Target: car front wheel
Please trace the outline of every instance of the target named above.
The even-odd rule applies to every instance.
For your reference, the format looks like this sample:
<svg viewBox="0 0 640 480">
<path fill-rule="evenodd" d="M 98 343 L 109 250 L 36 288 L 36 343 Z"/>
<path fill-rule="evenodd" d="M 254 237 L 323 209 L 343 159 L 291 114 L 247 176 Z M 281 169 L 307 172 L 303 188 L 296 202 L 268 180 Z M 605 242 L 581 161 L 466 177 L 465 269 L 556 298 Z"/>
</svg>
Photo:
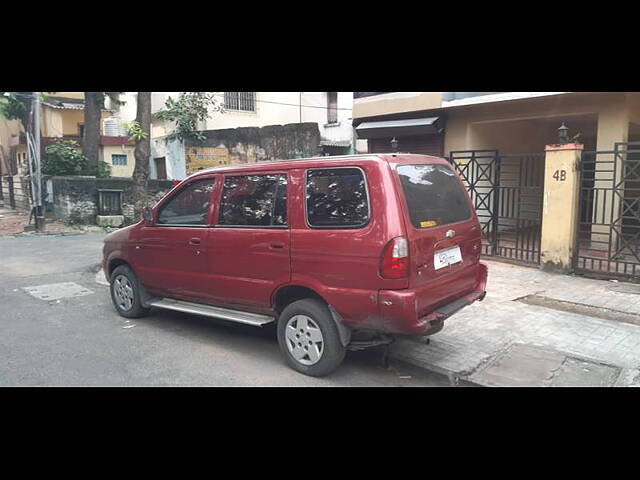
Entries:
<svg viewBox="0 0 640 480">
<path fill-rule="evenodd" d="M 132 270 L 127 265 L 120 265 L 112 272 L 111 277 L 110 288 L 112 301 L 115 308 L 119 315 L 128 318 L 138 318 L 147 314 L 150 309 L 142 306 L 141 299 L 141 290 L 138 279 Z"/>
</svg>

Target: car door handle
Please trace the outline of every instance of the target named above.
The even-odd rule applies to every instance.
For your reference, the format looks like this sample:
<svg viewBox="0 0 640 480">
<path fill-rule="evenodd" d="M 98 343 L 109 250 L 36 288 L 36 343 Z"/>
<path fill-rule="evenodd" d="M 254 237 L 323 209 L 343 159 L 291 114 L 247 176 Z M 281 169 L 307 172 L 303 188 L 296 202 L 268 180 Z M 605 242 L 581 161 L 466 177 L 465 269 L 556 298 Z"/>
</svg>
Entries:
<svg viewBox="0 0 640 480">
<path fill-rule="evenodd" d="M 274 242 L 270 244 L 270 248 L 277 249 L 282 249 L 285 247 L 284 243 L 280 242 Z"/>
<path fill-rule="evenodd" d="M 199 238 L 191 238 L 189 242 L 190 245 L 200 245 L 201 243 L 201 239 Z"/>
</svg>

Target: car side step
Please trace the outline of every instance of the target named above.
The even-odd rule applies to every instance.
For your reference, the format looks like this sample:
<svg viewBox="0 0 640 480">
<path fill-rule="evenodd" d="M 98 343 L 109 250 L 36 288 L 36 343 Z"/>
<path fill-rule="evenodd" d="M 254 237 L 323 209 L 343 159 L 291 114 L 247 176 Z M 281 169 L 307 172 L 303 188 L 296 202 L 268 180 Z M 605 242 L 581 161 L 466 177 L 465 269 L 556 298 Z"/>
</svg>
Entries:
<svg viewBox="0 0 640 480">
<path fill-rule="evenodd" d="M 275 317 L 267 315 L 258 314 L 242 311 L 229 309 L 184 301 L 167 298 L 153 299 L 147 304 L 150 306 L 211 317 L 257 326 L 261 326 L 275 321 Z"/>
</svg>

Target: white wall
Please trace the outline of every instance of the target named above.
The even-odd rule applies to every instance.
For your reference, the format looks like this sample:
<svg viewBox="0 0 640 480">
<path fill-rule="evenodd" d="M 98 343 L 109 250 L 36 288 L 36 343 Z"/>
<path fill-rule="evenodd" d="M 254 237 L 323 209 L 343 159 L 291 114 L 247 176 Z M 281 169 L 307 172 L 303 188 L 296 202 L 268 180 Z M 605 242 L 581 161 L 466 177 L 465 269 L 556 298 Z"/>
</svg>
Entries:
<svg viewBox="0 0 640 480">
<path fill-rule="evenodd" d="M 300 122 L 301 115 L 300 110 L 300 92 L 256 92 L 256 112 L 242 112 L 226 110 L 224 114 L 218 112 L 211 115 L 207 121 L 205 126 L 207 130 L 232 128 L 243 127 L 260 127 L 270 125 L 281 125 Z M 224 92 L 216 92 L 220 95 L 218 98 L 222 104 L 224 100 Z"/>
<path fill-rule="evenodd" d="M 204 130 L 210 130 L 243 127 L 260 127 L 270 125 L 280 125 L 303 122 L 317 122 L 323 139 L 334 141 L 351 141 L 353 137 L 351 123 L 353 100 L 353 92 L 338 92 L 338 125 L 327 126 L 327 92 L 256 92 L 256 112 L 241 112 L 228 110 L 223 113 L 216 112 L 211 114 L 208 120 L 198 126 Z M 120 118 L 125 122 L 134 120 L 136 115 L 136 98 L 137 92 L 128 92 L 121 98 L 127 102 L 120 109 Z M 166 100 L 169 96 L 176 98 L 181 92 L 152 92 L 152 112 L 156 112 L 163 107 Z M 152 127 L 152 138 L 164 136 L 172 132 L 172 125 L 162 122 L 154 121 Z M 224 92 L 215 92 L 221 104 L 224 99 Z"/>
<path fill-rule="evenodd" d="M 302 122 L 317 122 L 319 126 L 320 132 L 322 139 L 337 142 L 342 142 L 347 141 L 352 142 L 353 138 L 352 122 L 353 92 L 338 92 L 337 100 L 338 114 L 338 124 L 328 124 L 328 119 L 327 100 L 328 92 L 302 92 L 303 113 L 302 118 Z"/>
<path fill-rule="evenodd" d="M 327 121 L 327 92 L 256 92 L 256 112 L 227 111 L 223 113 L 212 113 L 208 119 L 199 126 L 202 130 L 210 130 L 243 127 L 260 127 L 270 125 L 280 125 L 303 122 L 317 122 L 322 139 L 335 142 L 353 142 L 352 120 L 353 92 L 338 92 L 338 123 L 329 125 Z M 150 178 L 156 178 L 155 165 L 152 158 L 163 157 L 167 158 L 167 176 L 171 179 L 182 179 L 186 177 L 185 154 L 180 142 L 166 142 L 163 137 L 173 132 L 173 125 L 166 122 L 152 121 L 151 141 Z M 126 103 L 120 107 L 117 115 L 123 123 L 135 120 L 137 107 L 137 92 L 127 92 L 120 97 Z M 161 109 L 169 96 L 177 98 L 181 92 L 152 92 L 152 114 Z M 224 99 L 224 92 L 216 92 L 221 103 Z"/>
<path fill-rule="evenodd" d="M 167 179 L 174 179 L 181 180 L 186 178 L 186 156 L 183 142 L 176 140 L 169 141 L 162 137 L 151 139 L 150 174 L 149 178 L 153 179 L 157 179 L 157 175 L 154 158 L 165 157 L 166 161 Z"/>
</svg>

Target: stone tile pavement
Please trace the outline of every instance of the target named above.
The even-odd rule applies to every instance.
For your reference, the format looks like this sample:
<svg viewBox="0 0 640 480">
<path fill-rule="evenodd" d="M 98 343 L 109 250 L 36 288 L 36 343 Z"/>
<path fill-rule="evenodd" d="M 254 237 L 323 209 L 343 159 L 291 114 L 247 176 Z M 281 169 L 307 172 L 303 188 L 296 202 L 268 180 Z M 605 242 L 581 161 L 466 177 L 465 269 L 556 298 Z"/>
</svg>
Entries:
<svg viewBox="0 0 640 480">
<path fill-rule="evenodd" d="M 640 316 L 640 285 L 547 273 L 534 268 L 517 266 L 493 261 L 486 261 L 489 267 L 488 293 L 484 301 L 467 307 L 447 320 L 442 331 L 430 338 L 428 345 L 423 339 L 402 339 L 393 343 L 389 352 L 392 357 L 447 375 L 454 381 L 459 378 L 482 385 L 578 386 L 625 385 L 640 385 L 640 325 L 599 318 L 520 302 L 518 298 L 535 294 L 542 297 L 617 311 Z"/>
</svg>

